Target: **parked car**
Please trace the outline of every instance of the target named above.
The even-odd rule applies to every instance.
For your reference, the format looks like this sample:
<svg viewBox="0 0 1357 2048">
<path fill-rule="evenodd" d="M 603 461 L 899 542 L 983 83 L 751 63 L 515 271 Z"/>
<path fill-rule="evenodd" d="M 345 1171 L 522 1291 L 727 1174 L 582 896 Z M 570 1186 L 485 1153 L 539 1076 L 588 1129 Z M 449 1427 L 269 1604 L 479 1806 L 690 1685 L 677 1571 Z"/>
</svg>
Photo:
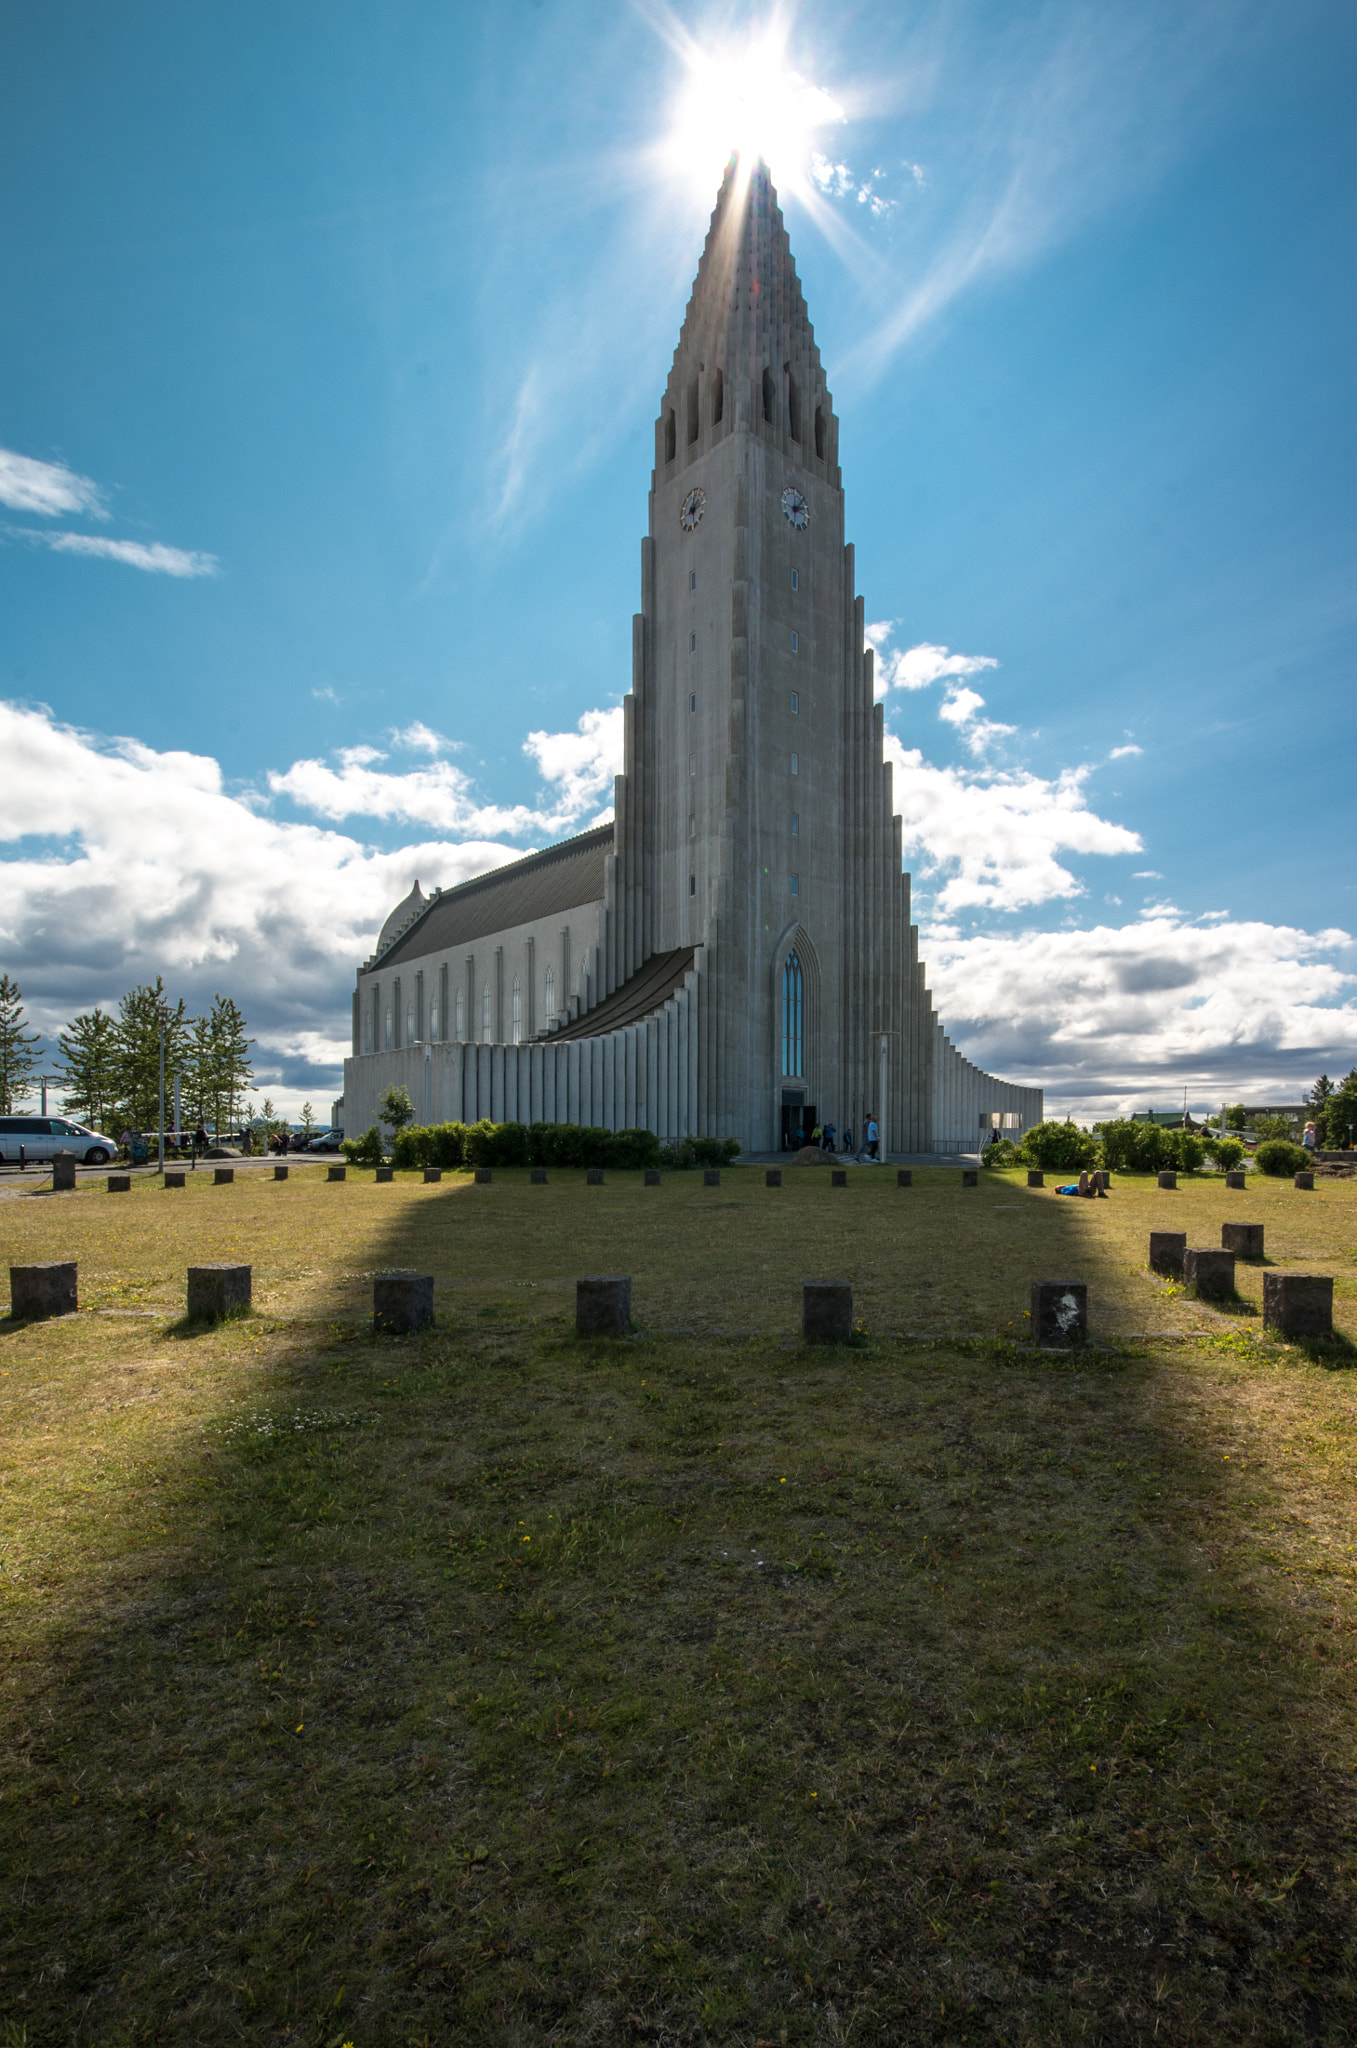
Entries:
<svg viewBox="0 0 1357 2048">
<path fill-rule="evenodd" d="M 0 1161 L 19 1165 L 21 1146 L 26 1163 L 49 1163 L 58 1151 L 70 1151 L 86 1165 L 104 1165 L 118 1154 L 117 1140 L 59 1117 L 0 1116 Z"/>
<path fill-rule="evenodd" d="M 339 1152 L 344 1136 L 344 1130 L 336 1128 L 324 1132 L 311 1140 L 307 1149 L 319 1152 Z"/>
</svg>

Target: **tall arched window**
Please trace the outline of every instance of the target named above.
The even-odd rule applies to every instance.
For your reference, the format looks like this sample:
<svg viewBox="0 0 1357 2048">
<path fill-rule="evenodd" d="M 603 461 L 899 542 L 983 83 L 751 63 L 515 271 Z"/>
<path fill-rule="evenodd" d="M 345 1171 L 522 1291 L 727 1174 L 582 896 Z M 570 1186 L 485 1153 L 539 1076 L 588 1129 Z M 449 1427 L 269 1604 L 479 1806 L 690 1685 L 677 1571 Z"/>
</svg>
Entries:
<svg viewBox="0 0 1357 2048">
<path fill-rule="evenodd" d="M 698 440 L 700 428 L 699 393 L 699 379 L 695 376 L 690 379 L 688 390 L 687 439 L 689 446 Z"/>
<path fill-rule="evenodd" d="M 797 953 L 793 950 L 784 962 L 782 1002 L 782 1069 L 785 1076 L 803 1076 L 803 972 Z"/>
<path fill-rule="evenodd" d="M 482 1040 L 487 1043 L 491 1042 L 492 1034 L 492 1001 L 490 983 L 484 984 L 482 1004 Z"/>
<path fill-rule="evenodd" d="M 465 1037 L 464 995 L 462 990 L 458 989 L 455 997 L 454 1020 L 454 1039 L 458 1042 L 462 1042 Z"/>
<path fill-rule="evenodd" d="M 802 438 L 801 429 L 801 415 L 799 390 L 794 377 L 788 374 L 788 385 L 789 431 L 792 438 L 800 442 Z"/>
<path fill-rule="evenodd" d="M 548 1020 L 554 1017 L 556 1011 L 555 996 L 555 980 L 553 967 L 548 966 L 545 973 L 544 986 L 544 1016 Z"/>
<path fill-rule="evenodd" d="M 392 1011 L 389 1003 L 385 1011 L 384 1024 L 384 1041 L 386 1049 L 391 1049 L 392 1043 Z"/>
<path fill-rule="evenodd" d="M 413 1000 L 408 1000 L 406 1007 L 405 1044 L 410 1045 L 416 1042 L 415 1021 L 415 1008 Z"/>
<path fill-rule="evenodd" d="M 815 412 L 814 431 L 816 456 L 824 460 L 826 449 L 826 437 L 823 407 L 817 406 Z"/>
<path fill-rule="evenodd" d="M 365 1012 L 364 1019 L 364 1042 L 363 1049 L 365 1053 L 370 1053 L 372 1049 L 372 1017 L 370 1012 Z"/>
<path fill-rule="evenodd" d="M 673 407 L 666 410 L 664 427 L 665 462 L 674 461 L 676 453 L 677 436 L 676 415 Z"/>
<path fill-rule="evenodd" d="M 712 385 L 712 397 L 711 408 L 713 425 L 721 423 L 723 418 L 723 371 L 718 367 L 714 373 Z"/>
<path fill-rule="evenodd" d="M 511 1011 L 511 1028 L 512 1042 L 517 1045 L 522 1042 L 522 995 L 520 978 L 515 976 L 512 988 Z"/>
<path fill-rule="evenodd" d="M 431 997 L 429 1017 L 429 1040 L 434 1041 L 438 1040 L 439 1018 L 439 1009 L 437 993 Z"/>
<path fill-rule="evenodd" d="M 770 368 L 765 366 L 762 377 L 762 412 L 765 423 L 773 424 L 776 416 L 775 410 L 776 398 L 774 377 Z"/>
</svg>

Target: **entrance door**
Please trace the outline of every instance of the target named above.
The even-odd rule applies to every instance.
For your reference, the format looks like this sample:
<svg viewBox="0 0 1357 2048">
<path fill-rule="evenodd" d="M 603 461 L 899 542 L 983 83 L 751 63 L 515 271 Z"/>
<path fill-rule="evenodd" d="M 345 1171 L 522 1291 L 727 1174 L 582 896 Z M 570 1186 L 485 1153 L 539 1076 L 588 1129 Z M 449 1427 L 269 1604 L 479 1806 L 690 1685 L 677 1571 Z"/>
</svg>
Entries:
<svg viewBox="0 0 1357 2048">
<path fill-rule="evenodd" d="M 784 1150 L 794 1151 L 810 1141 L 810 1134 L 818 1122 L 818 1111 L 814 1105 L 801 1103 L 789 1104 L 784 1102 L 782 1109 L 782 1146 Z"/>
</svg>

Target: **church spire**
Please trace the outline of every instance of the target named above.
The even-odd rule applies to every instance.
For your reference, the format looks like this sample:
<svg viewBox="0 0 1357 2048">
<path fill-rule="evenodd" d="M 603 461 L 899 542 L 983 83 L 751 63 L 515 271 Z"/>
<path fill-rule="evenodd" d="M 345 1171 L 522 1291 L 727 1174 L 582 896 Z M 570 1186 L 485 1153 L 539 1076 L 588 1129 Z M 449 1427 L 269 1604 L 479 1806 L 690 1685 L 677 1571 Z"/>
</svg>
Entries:
<svg viewBox="0 0 1357 2048">
<path fill-rule="evenodd" d="M 720 187 L 676 350 L 656 430 L 656 480 L 670 476 L 730 431 L 746 428 L 769 437 L 837 485 L 837 424 L 784 221 L 767 165 L 760 158 L 749 168 L 732 155 Z"/>
</svg>

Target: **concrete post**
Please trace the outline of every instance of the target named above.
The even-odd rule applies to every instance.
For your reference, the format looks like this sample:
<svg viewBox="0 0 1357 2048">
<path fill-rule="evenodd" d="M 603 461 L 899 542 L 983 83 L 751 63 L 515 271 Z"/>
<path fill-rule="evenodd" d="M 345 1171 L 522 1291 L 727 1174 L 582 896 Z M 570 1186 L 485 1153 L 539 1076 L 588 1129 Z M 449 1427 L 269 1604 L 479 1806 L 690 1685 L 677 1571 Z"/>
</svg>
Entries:
<svg viewBox="0 0 1357 2048">
<path fill-rule="evenodd" d="M 110 1194 L 130 1192 L 131 1186 L 131 1180 L 130 1175 L 108 1175 L 107 1180 L 107 1190 Z"/>
<path fill-rule="evenodd" d="M 1177 1175 L 1175 1170 L 1161 1170 L 1158 1174 L 1158 1186 L 1162 1189 L 1168 1189 L 1173 1190 L 1177 1188 Z"/>
<path fill-rule="evenodd" d="M 1150 1232 L 1148 1262 L 1151 1270 L 1167 1277 L 1181 1279 L 1183 1275 L 1183 1264 L 1186 1247 L 1186 1232 L 1181 1232 Z"/>
<path fill-rule="evenodd" d="M 897 1188 L 912 1188 L 912 1170 L 906 1168 L 897 1170 Z"/>
<path fill-rule="evenodd" d="M 375 1184 L 391 1184 L 394 1179 L 394 1169 L 390 1167 L 384 1167 L 378 1166 L 375 1171 Z"/>
<path fill-rule="evenodd" d="M 1263 1279 L 1263 1326 L 1287 1338 L 1327 1338 L 1333 1335 L 1332 1305 L 1334 1284 L 1332 1277 L 1308 1274 L 1267 1272 Z"/>
<path fill-rule="evenodd" d="M 1183 1276 L 1186 1284 L 1194 1286 L 1199 1299 L 1226 1299 L 1235 1293 L 1235 1258 L 1233 1253 L 1214 1248 L 1188 1248 L 1184 1254 Z"/>
<path fill-rule="evenodd" d="M 1314 1185 L 1314 1177 L 1313 1172 L 1299 1172 L 1294 1177 L 1294 1185 L 1298 1190 L 1313 1191 Z"/>
<path fill-rule="evenodd" d="M 62 1151 L 55 1155 L 52 1162 L 54 1190 L 70 1191 L 76 1187 L 76 1158 L 72 1152 Z"/>
<path fill-rule="evenodd" d="M 780 1188 L 783 1184 L 782 1173 L 781 1169 L 769 1169 L 765 1173 L 765 1186 Z"/>
<path fill-rule="evenodd" d="M 1067 1346 L 1085 1341 L 1087 1334 L 1087 1286 L 1083 1283 L 1032 1281 L 1030 1295 L 1030 1315 L 1033 1342 L 1041 1346 Z"/>
<path fill-rule="evenodd" d="M 962 1171 L 961 1182 L 963 1188 L 978 1186 L 978 1170 L 972 1169 L 966 1169 Z"/>
<path fill-rule="evenodd" d="M 474 1180 L 476 1184 L 490 1184 L 492 1179 L 492 1169 L 480 1167 L 474 1170 Z"/>
<path fill-rule="evenodd" d="M 436 1184 L 441 1183 L 442 1175 L 442 1170 L 438 1168 L 425 1168 L 423 1175 L 424 1184 Z"/>
<path fill-rule="evenodd" d="M 547 1171 L 543 1168 L 538 1167 L 530 1169 L 530 1185 L 547 1186 Z"/>
<path fill-rule="evenodd" d="M 597 1168 L 589 1168 L 586 1172 L 586 1185 L 591 1186 L 601 1186 L 605 1184 L 604 1170 Z"/>
<path fill-rule="evenodd" d="M 629 1277 L 590 1277 L 577 1280 L 576 1295 L 576 1332 L 581 1337 L 623 1336 L 631 1324 L 631 1281 Z"/>
<path fill-rule="evenodd" d="M 847 1172 L 843 1169 L 832 1169 L 831 1174 L 831 1187 L 847 1187 Z"/>
<path fill-rule="evenodd" d="M 721 1183 L 720 1171 L 716 1169 L 704 1169 L 703 1184 L 707 1187 L 719 1187 Z"/>
<path fill-rule="evenodd" d="M 166 1190 L 177 1189 L 184 1189 L 186 1185 L 186 1174 L 181 1171 L 166 1171 L 164 1178 L 164 1186 Z"/>
<path fill-rule="evenodd" d="M 379 1334 L 399 1335 L 412 1333 L 433 1323 L 434 1278 L 411 1271 L 398 1270 L 379 1274 L 374 1277 L 374 1330 Z"/>
<path fill-rule="evenodd" d="M 226 1263 L 211 1263 L 187 1268 L 186 1314 L 190 1321 L 217 1321 L 249 1311 L 252 1301 L 252 1270 L 250 1266 Z"/>
<path fill-rule="evenodd" d="M 803 1284 L 803 1341 L 810 1343 L 847 1343 L 852 1336 L 852 1291 L 850 1283 L 830 1281 L 808 1281 Z"/>
<path fill-rule="evenodd" d="M 657 1187 L 661 1185 L 661 1175 L 658 1169 L 645 1169 L 643 1179 L 645 1187 Z"/>
<path fill-rule="evenodd" d="M 1040 1188 L 1044 1186 L 1044 1171 L 1029 1169 L 1026 1178 L 1026 1183 L 1029 1188 Z"/>
<path fill-rule="evenodd" d="M 1221 1226 L 1221 1247 L 1238 1258 L 1251 1259 L 1262 1259 L 1264 1255 L 1264 1225 L 1260 1223 L 1226 1223 Z"/>
<path fill-rule="evenodd" d="M 214 1185 L 231 1185 L 234 1180 L 234 1169 L 229 1167 L 216 1167 L 214 1171 Z"/>
<path fill-rule="evenodd" d="M 344 1166 L 330 1165 L 327 1171 L 327 1181 L 333 1183 L 346 1181 L 347 1168 Z"/>
<path fill-rule="evenodd" d="M 1243 1191 L 1246 1185 L 1246 1175 L 1241 1171 L 1228 1171 L 1224 1177 L 1225 1185 L 1227 1189 L 1239 1191 Z"/>
<path fill-rule="evenodd" d="M 274 1182 L 287 1181 L 289 1177 L 290 1170 L 287 1165 L 275 1165 L 273 1172 Z"/>
<path fill-rule="evenodd" d="M 78 1312 L 77 1266 L 75 1262 L 45 1262 L 24 1266 L 10 1266 L 11 1320 L 41 1320 Z"/>
</svg>

